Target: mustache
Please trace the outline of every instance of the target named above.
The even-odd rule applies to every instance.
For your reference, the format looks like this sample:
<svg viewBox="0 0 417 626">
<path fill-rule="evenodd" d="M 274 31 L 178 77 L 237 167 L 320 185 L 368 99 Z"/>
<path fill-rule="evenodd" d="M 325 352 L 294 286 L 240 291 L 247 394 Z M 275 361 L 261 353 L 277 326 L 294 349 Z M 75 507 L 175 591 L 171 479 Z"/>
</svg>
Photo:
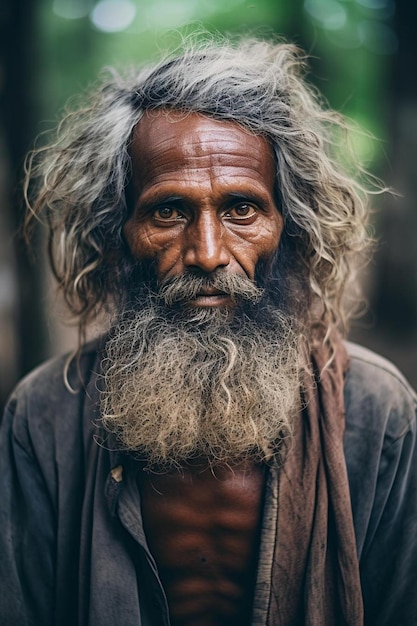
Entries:
<svg viewBox="0 0 417 626">
<path fill-rule="evenodd" d="M 252 280 L 245 276 L 220 270 L 218 270 L 208 275 L 200 275 L 192 273 L 187 273 L 169 278 L 160 285 L 158 295 L 167 307 L 191 301 L 207 289 L 211 289 L 222 294 L 227 295 L 235 302 L 240 299 L 254 303 L 258 303 L 264 294 L 264 290 L 256 285 Z"/>
</svg>

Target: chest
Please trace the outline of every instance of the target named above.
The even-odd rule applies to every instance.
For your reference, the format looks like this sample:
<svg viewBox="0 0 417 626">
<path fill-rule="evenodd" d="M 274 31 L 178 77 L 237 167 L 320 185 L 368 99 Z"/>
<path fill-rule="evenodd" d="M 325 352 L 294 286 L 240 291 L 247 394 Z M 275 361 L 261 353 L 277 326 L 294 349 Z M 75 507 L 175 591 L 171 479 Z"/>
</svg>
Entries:
<svg viewBox="0 0 417 626">
<path fill-rule="evenodd" d="M 257 562 L 264 479 L 262 466 L 246 464 L 232 469 L 201 469 L 197 464 L 186 471 L 160 475 L 141 475 L 139 481 L 144 525 L 150 549 L 155 559 L 167 597 L 172 624 L 184 626 L 207 626 L 223 623 L 243 625 L 250 622 L 251 607 Z"/>
</svg>

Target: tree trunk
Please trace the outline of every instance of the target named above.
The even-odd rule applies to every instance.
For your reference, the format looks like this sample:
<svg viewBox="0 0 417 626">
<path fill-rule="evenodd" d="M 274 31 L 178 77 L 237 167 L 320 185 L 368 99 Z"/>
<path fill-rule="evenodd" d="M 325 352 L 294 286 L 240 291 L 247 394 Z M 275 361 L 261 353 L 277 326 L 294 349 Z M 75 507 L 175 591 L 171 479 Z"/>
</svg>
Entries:
<svg viewBox="0 0 417 626">
<path fill-rule="evenodd" d="M 4 297 L 0 300 L 3 321 L 6 326 L 2 331 L 5 350 L 0 353 L 0 371 L 6 373 L 0 388 L 0 402 L 4 400 L 13 383 L 45 357 L 45 324 L 42 310 L 41 263 L 36 265 L 31 262 L 21 239 L 15 236 L 13 249 L 7 244 L 19 230 L 22 215 L 21 182 L 24 157 L 33 142 L 36 113 L 36 100 L 34 96 L 34 76 L 38 66 L 36 62 L 36 3 L 31 0 L 4 0 L 0 16 L 0 67 L 2 79 L 0 98 L 1 160 L 7 174 L 4 183 L 1 200 L 4 206 L 1 233 L 2 255 L 0 259 L 0 288 Z M 16 285 L 15 293 L 9 285 Z"/>
</svg>

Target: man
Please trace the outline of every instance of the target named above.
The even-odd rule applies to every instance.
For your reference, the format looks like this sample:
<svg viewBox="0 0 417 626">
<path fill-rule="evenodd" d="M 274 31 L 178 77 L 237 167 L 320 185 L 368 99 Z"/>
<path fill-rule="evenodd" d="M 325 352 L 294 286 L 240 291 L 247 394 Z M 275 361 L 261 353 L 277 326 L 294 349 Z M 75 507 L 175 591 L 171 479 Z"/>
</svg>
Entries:
<svg viewBox="0 0 417 626">
<path fill-rule="evenodd" d="M 3 589 L 0 611 L 3 624 L 216 626 L 223 625 L 409 625 L 417 623 L 417 510 L 415 440 L 416 397 L 392 365 L 362 348 L 344 344 L 340 337 L 347 318 L 343 297 L 361 251 L 366 247 L 366 195 L 363 187 L 344 172 L 333 151 L 344 122 L 323 108 L 302 78 L 302 56 L 291 45 L 250 41 L 234 45 L 204 43 L 127 79 L 113 76 L 84 107 L 62 122 L 56 139 L 32 159 L 27 190 L 32 201 L 27 226 L 34 215 L 46 219 L 50 234 L 50 257 L 59 284 L 82 330 L 103 306 L 113 315 L 108 334 L 80 348 L 78 355 L 46 363 L 22 382 L 9 402 L 2 428 L 1 564 Z"/>
</svg>

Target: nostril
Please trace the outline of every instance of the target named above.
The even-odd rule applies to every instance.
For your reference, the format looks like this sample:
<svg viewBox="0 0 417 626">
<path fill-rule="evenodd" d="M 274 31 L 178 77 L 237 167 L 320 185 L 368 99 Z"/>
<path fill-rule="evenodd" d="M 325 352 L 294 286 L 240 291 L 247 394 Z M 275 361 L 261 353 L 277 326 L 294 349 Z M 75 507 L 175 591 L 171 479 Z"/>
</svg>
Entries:
<svg viewBox="0 0 417 626">
<path fill-rule="evenodd" d="M 196 240 L 186 248 L 184 255 L 184 265 L 191 268 L 191 267 L 198 268 L 206 272 L 211 272 L 220 267 L 224 267 L 228 265 L 230 261 L 230 255 L 221 241 L 200 242 L 202 240 Z"/>
<path fill-rule="evenodd" d="M 191 254 L 187 255 L 184 259 L 184 265 L 190 269 L 197 269 L 206 273 L 211 273 L 218 268 L 225 267 L 229 264 L 229 257 L 226 257 L 226 255 L 206 255 L 200 251 L 195 254 Z"/>
</svg>

